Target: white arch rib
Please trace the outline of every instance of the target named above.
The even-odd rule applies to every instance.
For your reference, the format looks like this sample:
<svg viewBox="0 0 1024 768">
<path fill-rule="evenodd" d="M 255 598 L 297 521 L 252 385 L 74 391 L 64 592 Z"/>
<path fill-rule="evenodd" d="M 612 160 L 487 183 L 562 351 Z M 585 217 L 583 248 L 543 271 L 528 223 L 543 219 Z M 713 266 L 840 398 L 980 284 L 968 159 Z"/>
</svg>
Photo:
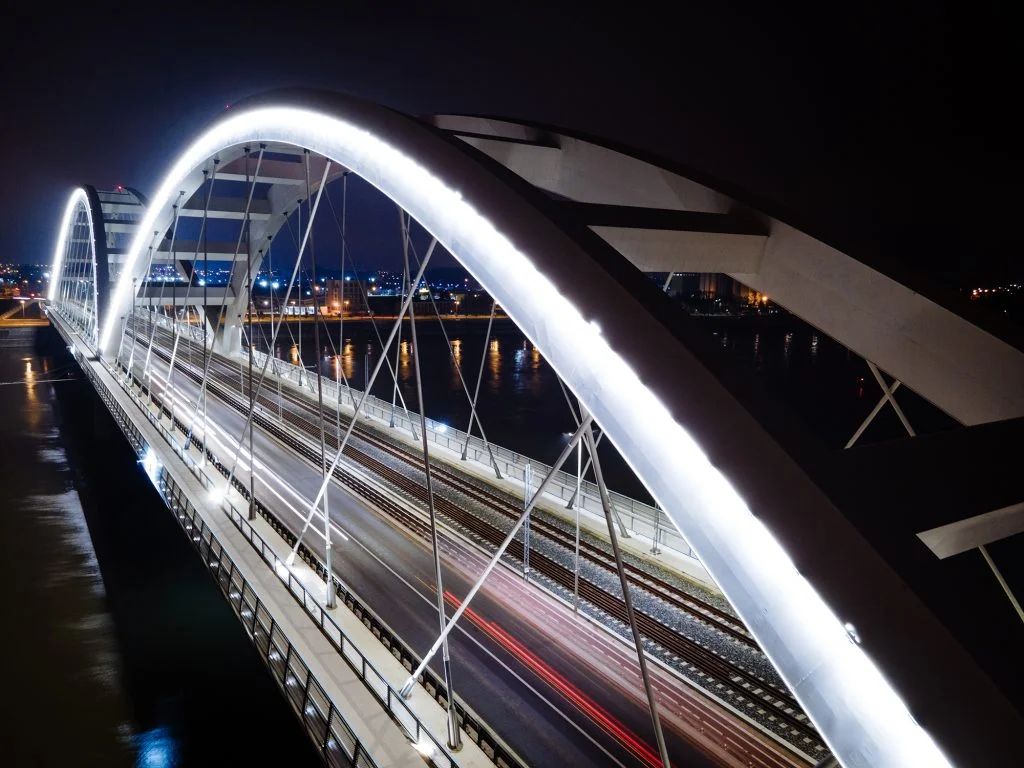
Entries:
<svg viewBox="0 0 1024 768">
<path fill-rule="evenodd" d="M 92 241 L 94 236 L 92 218 L 89 210 L 87 193 L 84 188 L 80 187 L 72 191 L 66 204 L 59 229 L 50 273 L 51 279 L 48 296 L 48 301 L 54 301 L 59 284 L 62 270 L 64 266 L 64 257 L 72 219 L 77 205 L 81 204 L 85 206 L 89 219 L 90 237 Z"/>
<path fill-rule="evenodd" d="M 51 302 L 55 301 L 62 279 L 62 271 L 65 267 L 64 260 L 68 244 L 68 239 L 76 210 L 80 204 L 86 213 L 89 229 L 89 242 L 88 247 L 92 263 L 92 288 L 95 317 L 94 338 L 89 341 L 94 344 L 99 328 L 100 322 L 98 296 L 95 227 L 86 189 L 81 186 L 71 192 L 67 201 L 58 234 L 50 273 L 51 277 L 47 300 Z"/>
<path fill-rule="evenodd" d="M 106 350 L 145 245 L 183 181 L 218 153 L 237 145 L 282 142 L 310 149 L 354 171 L 411 214 L 474 275 L 504 308 L 578 396 L 678 527 L 746 622 L 835 754 L 846 765 L 897 766 L 942 766 L 950 764 L 929 734 L 917 724 L 901 697 L 806 578 L 799 573 L 787 553 L 667 408 L 602 336 L 597 324 L 589 321 L 522 252 L 457 192 L 418 162 L 375 135 L 335 115 L 298 107 L 260 107 L 227 116 L 194 141 L 178 159 L 151 200 L 118 280 L 102 329 L 100 348 Z"/>
</svg>

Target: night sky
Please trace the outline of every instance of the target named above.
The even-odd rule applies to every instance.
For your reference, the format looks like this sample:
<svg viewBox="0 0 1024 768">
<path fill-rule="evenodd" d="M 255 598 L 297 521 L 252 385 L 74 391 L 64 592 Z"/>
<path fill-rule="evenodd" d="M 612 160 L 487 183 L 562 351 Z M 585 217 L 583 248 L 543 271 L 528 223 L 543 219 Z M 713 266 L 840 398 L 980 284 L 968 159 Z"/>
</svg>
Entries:
<svg viewBox="0 0 1024 768">
<path fill-rule="evenodd" d="M 830 243 L 867 259 L 916 271 L 949 286 L 1022 276 L 1011 234 L 1009 140 L 1016 89 L 1010 86 L 1010 21 L 994 15 L 949 20 L 940 6 L 924 3 L 788 4 L 706 2 L 668 14 L 639 3 L 618 3 L 616 16 L 523 3 L 474 4 L 469 11 L 448 2 L 433 16 L 392 3 L 375 4 L 375 11 L 349 10 L 355 3 L 331 3 L 331 12 L 292 2 L 213 9 L 213 5 L 164 4 L 168 12 L 139 11 L 130 4 L 78 4 L 71 13 L 28 3 L 6 12 L 0 48 L 4 150 L 0 260 L 19 262 L 48 262 L 57 219 L 68 188 L 87 181 L 103 188 L 122 183 L 150 192 L 185 142 L 231 102 L 273 87 L 309 86 L 335 89 L 413 113 L 456 112 L 502 115 L 558 125 L 636 146 L 722 181 L 728 191 L 744 190 L 750 201 Z"/>
</svg>

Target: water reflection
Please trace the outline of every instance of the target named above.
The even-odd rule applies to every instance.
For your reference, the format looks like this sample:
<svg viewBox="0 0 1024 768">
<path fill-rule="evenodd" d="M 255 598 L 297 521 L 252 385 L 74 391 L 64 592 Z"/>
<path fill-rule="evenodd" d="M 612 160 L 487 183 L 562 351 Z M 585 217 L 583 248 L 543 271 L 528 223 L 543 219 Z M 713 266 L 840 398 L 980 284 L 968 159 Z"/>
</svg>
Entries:
<svg viewBox="0 0 1024 768">
<path fill-rule="evenodd" d="M 35 410 L 32 406 L 36 405 L 37 401 L 37 395 L 35 389 L 35 381 L 36 379 L 31 360 L 27 357 L 24 370 L 25 392 L 26 401 L 29 407 L 26 413 L 30 418 L 37 415 Z M 37 424 L 33 423 L 30 425 L 34 428 Z"/>
<path fill-rule="evenodd" d="M 522 348 L 515 350 L 514 357 L 513 368 L 518 373 L 523 370 L 526 356 L 526 350 Z"/>
<path fill-rule="evenodd" d="M 451 354 L 449 359 L 450 373 L 450 386 L 454 389 L 462 389 L 462 383 L 461 365 L 462 361 L 462 344 L 461 339 L 453 339 L 450 346 Z"/>
<path fill-rule="evenodd" d="M 501 366 L 500 347 L 499 340 L 495 338 L 490 341 L 488 353 L 488 369 L 490 374 L 489 383 L 489 388 L 492 392 L 496 393 L 500 392 L 501 386 Z"/>
<path fill-rule="evenodd" d="M 342 349 L 342 371 L 346 379 L 351 379 L 354 372 L 354 349 L 351 340 L 346 339 Z"/>
<path fill-rule="evenodd" d="M 134 739 L 137 752 L 136 768 L 174 768 L 179 765 L 179 751 L 177 742 L 168 728 L 164 727 L 158 727 L 139 734 Z"/>
<path fill-rule="evenodd" d="M 105 601 L 106 593 L 80 500 L 72 485 L 72 473 L 58 426 L 62 421 L 54 405 L 56 386 L 43 383 L 56 366 L 43 355 L 21 356 L 35 335 L 34 328 L 9 334 L 0 345 L 0 380 L 13 383 L 0 388 L 0 407 L 6 415 L 0 424 L 0 443 L 10 448 L 0 464 L 0 482 L 4 489 L 0 558 L 11 577 L 2 595 L 8 615 L 17 619 L 4 640 L 5 682 L 9 691 L 18 691 L 19 703 L 4 714 L 5 732 L 13 735 L 4 744 L 5 765 L 57 765 L 79 762 L 84 754 L 94 763 L 113 766 L 130 765 L 130 748 L 117 738 L 117 727 L 131 711 L 120 682 L 121 659 Z M 76 714 L 62 725 L 65 739 L 53 739 L 52 719 L 39 716 L 57 701 Z"/>
</svg>

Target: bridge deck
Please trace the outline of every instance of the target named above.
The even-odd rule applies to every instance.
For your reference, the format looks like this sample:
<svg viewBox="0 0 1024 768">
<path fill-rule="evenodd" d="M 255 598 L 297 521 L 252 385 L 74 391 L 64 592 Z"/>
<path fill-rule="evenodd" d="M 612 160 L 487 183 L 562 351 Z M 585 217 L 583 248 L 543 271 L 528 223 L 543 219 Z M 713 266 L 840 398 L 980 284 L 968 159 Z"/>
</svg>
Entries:
<svg viewBox="0 0 1024 768">
<path fill-rule="evenodd" d="M 337 651 L 311 622 L 306 612 L 242 534 L 182 460 L 174 454 L 157 428 L 145 418 L 137 405 L 101 363 L 79 359 L 111 394 L 125 413 L 140 415 L 132 421 L 147 443 L 157 452 L 160 462 L 180 487 L 186 490 L 189 498 L 226 553 L 243 571 L 250 586 L 298 651 L 302 659 L 356 734 L 379 768 L 423 765 L 423 758 L 402 730 L 372 695 L 350 666 L 340 659 Z M 398 664 L 360 623 L 347 621 L 344 628 L 362 641 L 360 647 L 379 669 L 392 667 Z M 467 744 L 459 755 L 459 766 L 493 766 L 476 745 Z M 433 702 L 428 699 L 415 708 L 420 717 Z M 443 714 L 435 704 L 434 721 L 443 721 Z M 400 676 L 396 670 L 388 669 L 394 678 Z M 272 533 L 264 523 L 263 534 Z M 67 339 L 67 328 L 61 328 Z"/>
<path fill-rule="evenodd" d="M 632 734 L 645 734 L 650 727 L 634 655 L 604 629 L 578 620 L 569 608 L 553 602 L 510 571 L 498 569 L 474 606 L 477 618 L 452 634 L 453 657 L 456 661 L 456 689 L 495 730 L 513 740 L 512 746 L 531 764 L 634 764 L 621 762 L 622 739 L 607 725 L 597 727 L 586 711 L 564 705 L 562 689 L 549 687 L 545 670 L 553 670 L 570 690 L 590 702 L 598 701 Z M 432 562 L 428 544 L 343 488 L 332 484 L 328 494 L 335 540 L 335 573 L 400 636 L 415 650 L 426 648 L 437 634 Z M 712 753 L 742 755 L 742 764 L 792 765 L 795 759 L 764 743 L 764 737 L 681 683 L 672 671 L 658 667 L 655 676 L 673 753 L 689 757 L 694 765 L 705 760 L 688 742 L 702 744 Z M 256 495 L 286 526 L 297 532 L 319 481 L 319 471 L 290 447 L 258 430 L 255 435 L 257 462 Z M 463 595 L 485 562 L 481 551 L 450 531 L 443 536 L 446 588 L 455 595 Z M 216 397 L 208 405 L 213 453 L 230 457 L 245 418 Z M 192 421 L 198 386 L 184 375 L 175 373 L 176 413 L 186 423 Z M 492 628 L 499 628 L 505 639 L 545 656 L 544 670 L 521 665 L 514 649 L 495 641 Z M 160 393 L 167 363 L 155 354 L 149 365 L 157 373 L 156 393 Z M 322 537 L 308 532 L 304 542 L 323 559 Z M 520 734 L 525 711 L 529 713 L 529 739 Z M 187 353 L 180 351 L 179 366 L 188 367 Z M 136 353 L 135 368 L 140 377 L 142 353 Z M 195 418 L 196 434 L 201 433 L 202 417 Z M 400 502 L 400 494 L 379 489 Z M 244 467 L 236 476 L 249 480 Z M 731 734 L 721 742 L 715 734 Z"/>
</svg>

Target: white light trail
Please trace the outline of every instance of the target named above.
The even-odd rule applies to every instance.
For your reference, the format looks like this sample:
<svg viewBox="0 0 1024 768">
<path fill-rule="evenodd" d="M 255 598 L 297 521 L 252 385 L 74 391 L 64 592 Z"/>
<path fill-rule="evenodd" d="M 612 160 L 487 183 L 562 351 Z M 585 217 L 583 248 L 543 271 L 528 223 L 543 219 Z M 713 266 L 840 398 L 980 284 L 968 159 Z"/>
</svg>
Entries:
<svg viewBox="0 0 1024 768">
<path fill-rule="evenodd" d="M 266 489 L 277 498 L 279 502 L 298 517 L 303 518 L 312 501 L 298 491 L 290 484 L 282 480 L 276 472 L 257 457 L 255 461 L 257 483 L 262 483 Z M 242 459 L 251 460 L 251 456 L 244 446 L 239 447 L 237 440 L 224 428 L 213 419 L 208 417 L 208 424 L 210 431 L 209 441 L 212 447 L 221 449 L 216 452 L 225 455 L 233 455 L 235 450 L 239 450 L 239 469 L 244 473 L 250 471 L 250 465 Z M 185 397 L 177 391 L 170 393 L 164 395 L 171 400 L 171 406 L 173 414 L 184 416 L 189 414 L 194 405 L 191 399 Z M 211 490 L 210 500 L 219 504 L 225 497 L 225 490 L 218 486 Z M 350 541 L 345 532 L 332 521 L 331 528 L 343 541 Z M 166 384 L 166 378 L 154 368 L 149 373 L 158 381 Z M 281 491 L 289 496 L 299 505 L 298 507 L 282 495 Z M 322 531 L 314 531 L 317 535 L 323 538 Z M 201 427 L 197 426 L 198 433 L 201 434 Z M 318 515 L 323 519 L 322 511 Z"/>
</svg>

